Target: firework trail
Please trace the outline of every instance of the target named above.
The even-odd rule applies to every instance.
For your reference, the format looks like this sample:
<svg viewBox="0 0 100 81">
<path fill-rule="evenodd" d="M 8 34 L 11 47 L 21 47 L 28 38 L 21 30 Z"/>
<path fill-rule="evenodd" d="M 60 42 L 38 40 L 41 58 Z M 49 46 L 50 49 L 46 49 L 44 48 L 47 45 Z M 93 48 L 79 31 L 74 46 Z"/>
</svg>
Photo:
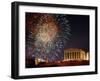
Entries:
<svg viewBox="0 0 100 81">
<path fill-rule="evenodd" d="M 70 33 L 71 29 L 70 31 L 70 26 L 69 26 L 67 18 L 66 17 L 68 16 L 61 14 L 41 14 L 43 15 L 39 16 L 38 21 L 35 25 L 35 27 L 31 32 L 27 32 L 26 39 L 26 50 L 28 49 L 30 50 L 25 52 L 28 54 L 32 54 L 31 55 L 37 58 L 42 58 L 40 59 L 47 60 L 47 58 L 49 62 L 57 61 L 59 60 L 63 60 L 64 49 L 66 44 L 67 44 L 67 42 L 69 39 L 71 34 Z M 30 53 L 28 52 L 31 51 Z"/>
</svg>

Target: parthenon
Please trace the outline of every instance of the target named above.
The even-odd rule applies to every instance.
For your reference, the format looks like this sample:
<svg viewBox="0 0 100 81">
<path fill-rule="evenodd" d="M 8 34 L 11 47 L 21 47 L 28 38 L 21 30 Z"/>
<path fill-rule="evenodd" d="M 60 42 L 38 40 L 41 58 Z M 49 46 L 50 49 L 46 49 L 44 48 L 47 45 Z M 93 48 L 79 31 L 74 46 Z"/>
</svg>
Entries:
<svg viewBox="0 0 100 81">
<path fill-rule="evenodd" d="M 88 53 L 84 53 L 86 52 L 81 49 L 71 48 L 64 51 L 64 61 L 73 60 L 89 60 L 89 53 L 87 52 Z"/>
</svg>

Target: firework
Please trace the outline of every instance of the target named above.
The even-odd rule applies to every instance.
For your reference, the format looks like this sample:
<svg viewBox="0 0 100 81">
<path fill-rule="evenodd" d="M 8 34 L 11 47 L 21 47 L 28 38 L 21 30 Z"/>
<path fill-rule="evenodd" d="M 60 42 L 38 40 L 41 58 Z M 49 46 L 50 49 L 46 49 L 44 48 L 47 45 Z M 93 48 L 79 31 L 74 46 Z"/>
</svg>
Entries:
<svg viewBox="0 0 100 81">
<path fill-rule="evenodd" d="M 31 31 L 27 32 L 26 37 L 26 49 L 27 55 L 32 55 L 37 58 L 42 58 L 40 59 L 47 60 L 47 58 L 49 62 L 57 61 L 59 60 L 63 60 L 63 57 L 65 45 L 67 45 L 67 41 L 69 40 L 71 34 L 70 33 L 71 29 L 70 31 L 70 27 L 68 23 L 67 16 L 68 15 L 58 14 L 40 14 L 38 18 L 37 23 L 35 23 L 35 25 L 33 29 L 31 27 Z M 34 16 L 35 18 L 36 13 Z M 31 47 L 31 51 L 30 49 Z M 30 51 L 32 52 L 29 52 Z"/>
</svg>

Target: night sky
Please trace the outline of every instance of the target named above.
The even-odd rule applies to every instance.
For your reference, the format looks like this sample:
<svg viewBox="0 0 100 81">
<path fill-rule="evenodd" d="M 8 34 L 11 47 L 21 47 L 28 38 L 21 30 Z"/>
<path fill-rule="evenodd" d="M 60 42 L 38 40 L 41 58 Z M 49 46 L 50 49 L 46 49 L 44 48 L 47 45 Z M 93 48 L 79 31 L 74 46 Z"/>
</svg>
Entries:
<svg viewBox="0 0 100 81">
<path fill-rule="evenodd" d="M 89 16 L 77 15 L 67 15 L 67 19 L 69 20 L 69 23 L 71 27 L 71 33 L 72 35 L 70 40 L 66 47 L 67 48 L 80 48 L 86 51 L 89 51 Z"/>
<path fill-rule="evenodd" d="M 60 14 L 55 14 L 37 13 L 26 13 L 26 45 L 26 60 L 29 59 L 33 58 L 31 57 L 41 58 L 45 60 L 48 59 L 48 61 L 53 62 L 53 61 L 62 60 L 64 59 L 64 51 L 65 49 L 74 48 L 78 48 L 83 50 L 87 52 L 89 52 L 89 16 L 83 15 L 78 15 Z"/>
</svg>

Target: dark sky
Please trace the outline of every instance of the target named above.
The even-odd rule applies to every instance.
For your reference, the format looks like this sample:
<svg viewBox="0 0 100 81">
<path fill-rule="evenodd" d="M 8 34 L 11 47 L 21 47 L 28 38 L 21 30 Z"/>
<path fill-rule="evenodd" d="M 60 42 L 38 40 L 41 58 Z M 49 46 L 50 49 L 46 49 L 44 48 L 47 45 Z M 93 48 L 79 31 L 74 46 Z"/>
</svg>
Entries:
<svg viewBox="0 0 100 81">
<path fill-rule="evenodd" d="M 89 51 L 89 16 L 87 15 L 67 15 L 67 17 L 69 21 L 69 23 L 71 27 L 71 35 L 72 33 L 70 40 L 67 45 L 66 48 L 81 48 L 86 51 Z"/>
</svg>

